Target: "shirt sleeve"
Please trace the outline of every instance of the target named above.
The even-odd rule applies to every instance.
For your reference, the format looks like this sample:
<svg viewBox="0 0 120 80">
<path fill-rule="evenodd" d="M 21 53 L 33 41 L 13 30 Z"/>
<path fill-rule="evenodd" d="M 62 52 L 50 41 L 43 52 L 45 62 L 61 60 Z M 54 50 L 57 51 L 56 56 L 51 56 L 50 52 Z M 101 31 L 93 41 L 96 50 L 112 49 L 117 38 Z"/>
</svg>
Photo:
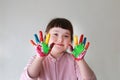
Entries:
<svg viewBox="0 0 120 80">
<path fill-rule="evenodd" d="M 79 68 L 78 64 L 75 62 L 75 68 L 77 79 L 78 80 L 82 80 L 82 79 Z"/>
<path fill-rule="evenodd" d="M 77 80 L 82 80 L 81 74 L 79 68 L 78 64 L 75 62 L 75 67 L 77 78 Z M 93 75 L 92 75 L 90 80 L 97 80 L 96 76 L 93 72 Z"/>
<path fill-rule="evenodd" d="M 20 77 L 20 80 L 37 80 L 37 78 L 31 78 L 29 75 L 27 70 L 28 68 L 32 63 L 35 57 L 34 55 L 33 57 L 31 57 L 28 63 L 24 69 Z"/>
</svg>

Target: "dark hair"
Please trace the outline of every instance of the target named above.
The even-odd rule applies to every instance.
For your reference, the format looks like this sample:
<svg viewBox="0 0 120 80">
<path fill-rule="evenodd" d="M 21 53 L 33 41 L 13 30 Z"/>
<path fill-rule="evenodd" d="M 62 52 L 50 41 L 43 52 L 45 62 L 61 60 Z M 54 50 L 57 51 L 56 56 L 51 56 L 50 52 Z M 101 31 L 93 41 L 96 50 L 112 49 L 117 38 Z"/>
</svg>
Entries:
<svg viewBox="0 0 120 80">
<path fill-rule="evenodd" d="M 54 27 L 58 27 L 69 30 L 70 31 L 71 39 L 72 42 L 73 38 L 73 27 L 70 21 L 64 18 L 55 18 L 51 20 L 48 24 L 45 32 L 48 33 L 50 29 Z"/>
</svg>

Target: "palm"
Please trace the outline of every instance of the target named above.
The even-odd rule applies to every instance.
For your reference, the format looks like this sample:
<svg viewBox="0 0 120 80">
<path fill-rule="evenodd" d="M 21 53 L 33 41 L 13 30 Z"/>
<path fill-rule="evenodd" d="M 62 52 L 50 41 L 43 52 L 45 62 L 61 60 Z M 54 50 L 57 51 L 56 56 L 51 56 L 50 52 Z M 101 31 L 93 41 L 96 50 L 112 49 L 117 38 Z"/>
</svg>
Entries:
<svg viewBox="0 0 120 80">
<path fill-rule="evenodd" d="M 83 52 L 85 48 L 84 49 L 84 44 L 80 44 L 76 46 L 75 47 L 72 53 L 73 53 L 74 57 L 76 58 Z"/>
</svg>

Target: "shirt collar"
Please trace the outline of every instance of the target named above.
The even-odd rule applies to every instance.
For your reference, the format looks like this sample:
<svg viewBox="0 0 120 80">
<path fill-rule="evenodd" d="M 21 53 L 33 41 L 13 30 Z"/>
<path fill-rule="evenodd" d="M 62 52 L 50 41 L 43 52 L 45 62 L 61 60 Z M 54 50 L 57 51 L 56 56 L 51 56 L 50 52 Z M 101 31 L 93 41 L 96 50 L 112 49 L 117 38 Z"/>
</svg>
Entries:
<svg viewBox="0 0 120 80">
<path fill-rule="evenodd" d="M 51 61 L 55 62 L 60 60 L 66 52 L 65 52 L 61 53 L 61 55 L 59 57 L 55 58 L 50 54 L 48 55 L 48 59 Z"/>
</svg>

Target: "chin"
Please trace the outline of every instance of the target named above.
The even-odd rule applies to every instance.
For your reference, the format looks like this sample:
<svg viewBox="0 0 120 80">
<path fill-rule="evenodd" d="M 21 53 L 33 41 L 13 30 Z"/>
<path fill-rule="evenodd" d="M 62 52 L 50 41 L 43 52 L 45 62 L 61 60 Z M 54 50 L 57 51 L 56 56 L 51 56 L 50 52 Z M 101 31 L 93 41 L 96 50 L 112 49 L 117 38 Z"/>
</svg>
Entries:
<svg viewBox="0 0 120 80">
<path fill-rule="evenodd" d="M 56 49 L 55 48 L 51 51 L 54 53 L 61 53 L 65 51 L 66 50 Z"/>
</svg>

